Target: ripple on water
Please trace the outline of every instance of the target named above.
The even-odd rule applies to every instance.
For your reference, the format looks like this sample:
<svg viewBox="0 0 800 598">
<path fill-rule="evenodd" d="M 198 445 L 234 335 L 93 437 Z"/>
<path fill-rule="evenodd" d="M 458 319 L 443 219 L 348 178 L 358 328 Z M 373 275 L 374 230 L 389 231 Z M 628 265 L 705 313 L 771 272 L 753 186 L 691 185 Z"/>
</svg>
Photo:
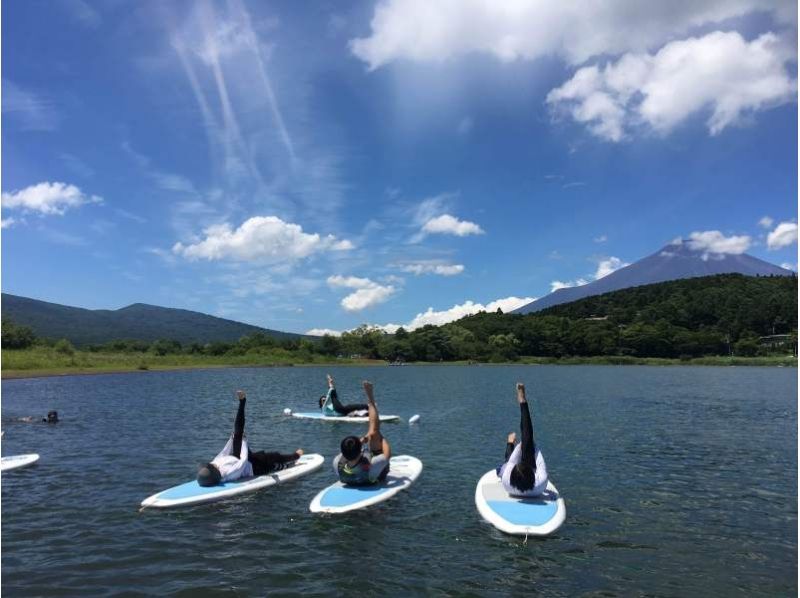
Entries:
<svg viewBox="0 0 800 598">
<path fill-rule="evenodd" d="M 140 500 L 192 476 L 197 465 L 215 454 L 228 437 L 235 406 L 231 392 L 240 386 L 249 390 L 247 436 L 254 449 L 291 450 L 299 446 L 333 456 L 343 435 L 361 427 L 286 419 L 282 408 L 308 407 L 320 393 L 326 371 L 319 368 L 245 369 L 3 381 L 3 453 L 40 452 L 39 465 L 2 476 L 2 588 L 12 595 L 158 595 L 199 596 L 380 594 L 407 595 L 503 596 L 525 592 L 552 596 L 791 595 L 797 592 L 797 391 L 795 369 L 541 367 L 333 368 L 343 399 L 356 398 L 359 379 L 373 377 L 381 406 L 403 416 L 422 413 L 420 426 L 386 425 L 383 429 L 397 451 L 422 456 L 426 470 L 411 490 L 376 508 L 341 517 L 313 516 L 307 509 L 313 494 L 334 480 L 330 464 L 301 480 L 225 502 L 182 510 L 137 512 Z M 519 425 L 512 384 L 519 378 L 531 389 L 536 434 L 554 480 L 567 502 L 567 524 L 548 539 L 510 537 L 482 522 L 473 504 L 476 480 L 502 457 L 505 435 Z M 9 418 L 45 412 L 56 407 L 65 420 L 56 427 L 15 424 Z M 757 477 L 757 488 L 745 487 Z"/>
</svg>

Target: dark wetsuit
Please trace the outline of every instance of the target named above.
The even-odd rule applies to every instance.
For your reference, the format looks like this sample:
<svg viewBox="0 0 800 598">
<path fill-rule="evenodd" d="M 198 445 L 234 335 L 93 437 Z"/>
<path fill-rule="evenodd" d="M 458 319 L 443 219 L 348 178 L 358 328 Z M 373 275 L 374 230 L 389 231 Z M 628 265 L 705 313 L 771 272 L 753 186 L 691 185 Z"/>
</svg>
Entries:
<svg viewBox="0 0 800 598">
<path fill-rule="evenodd" d="M 300 457 L 297 453 L 287 454 L 282 454 L 278 452 L 269 452 L 261 451 L 255 452 L 248 449 L 248 460 L 252 465 L 254 477 L 282 469 L 287 465 L 295 461 Z M 231 454 L 240 458 L 245 421 L 245 405 L 246 399 L 240 399 L 239 405 L 235 421 L 234 432 L 234 440 Z"/>
<path fill-rule="evenodd" d="M 347 415 L 354 411 L 364 410 L 364 411 L 368 410 L 368 406 L 365 404 L 357 404 L 343 405 L 338 399 L 336 388 L 331 388 L 328 392 L 328 396 L 330 399 L 333 409 L 338 413 L 342 415 Z"/>
</svg>

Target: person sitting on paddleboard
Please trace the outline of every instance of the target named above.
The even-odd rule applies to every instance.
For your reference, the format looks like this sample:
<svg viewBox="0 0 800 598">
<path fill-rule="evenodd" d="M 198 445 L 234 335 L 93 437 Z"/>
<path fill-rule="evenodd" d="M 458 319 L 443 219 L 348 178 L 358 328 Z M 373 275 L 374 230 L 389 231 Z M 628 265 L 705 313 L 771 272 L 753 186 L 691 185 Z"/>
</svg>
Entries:
<svg viewBox="0 0 800 598">
<path fill-rule="evenodd" d="M 335 388 L 332 376 L 328 373 L 327 380 L 329 389 L 326 395 L 322 395 L 319 399 L 319 405 L 324 415 L 331 416 L 342 416 L 355 415 L 359 412 L 364 411 L 368 411 L 368 406 L 365 404 L 360 404 L 342 405 L 338 398 L 337 392 Z"/>
<path fill-rule="evenodd" d="M 236 393 L 239 403 L 234 425 L 234 432 L 223 450 L 211 461 L 200 468 L 197 475 L 197 481 L 200 486 L 211 486 L 245 477 L 258 476 L 282 469 L 288 464 L 292 463 L 303 455 L 303 449 L 297 449 L 294 453 L 285 455 L 277 452 L 250 451 L 244 436 L 246 394 L 239 389 Z"/>
<path fill-rule="evenodd" d="M 523 383 L 517 383 L 516 388 L 521 414 L 521 425 L 522 442 L 515 447 L 516 434 L 512 432 L 508 435 L 504 462 L 497 470 L 497 475 L 501 478 L 503 487 L 510 495 L 528 497 L 539 496 L 545 491 L 548 481 L 548 475 L 546 465 L 541 452 L 534 442 L 533 429 L 524 387 Z"/>
<path fill-rule="evenodd" d="M 374 400 L 372 383 L 364 380 L 363 387 L 368 400 L 369 422 L 368 432 L 364 437 L 348 436 L 341 441 L 341 454 L 334 459 L 333 466 L 341 482 L 347 485 L 356 486 L 370 485 L 384 481 L 389 472 L 389 461 L 391 457 L 391 448 L 389 443 L 382 435 L 380 431 L 380 420 L 376 404 Z"/>
</svg>

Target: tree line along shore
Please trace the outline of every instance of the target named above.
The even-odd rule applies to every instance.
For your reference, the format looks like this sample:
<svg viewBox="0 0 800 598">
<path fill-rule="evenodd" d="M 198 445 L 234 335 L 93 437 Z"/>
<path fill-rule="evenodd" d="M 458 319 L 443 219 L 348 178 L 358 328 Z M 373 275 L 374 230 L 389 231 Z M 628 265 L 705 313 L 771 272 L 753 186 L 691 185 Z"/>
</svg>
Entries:
<svg viewBox="0 0 800 598">
<path fill-rule="evenodd" d="M 450 363 L 521 363 L 600 364 L 797 365 L 797 277 L 750 277 L 732 274 L 660 283 L 618 291 L 524 315 L 482 312 L 441 326 L 429 325 L 410 331 L 401 328 L 391 333 L 365 325 L 336 337 L 278 339 L 259 332 L 244 336 L 237 341 L 180 344 L 177 340 L 115 340 L 76 348 L 68 339 L 38 338 L 31 329 L 4 318 L 2 326 L 2 369 L 4 377 L 48 374 L 206 367 L 321 364 Z"/>
</svg>

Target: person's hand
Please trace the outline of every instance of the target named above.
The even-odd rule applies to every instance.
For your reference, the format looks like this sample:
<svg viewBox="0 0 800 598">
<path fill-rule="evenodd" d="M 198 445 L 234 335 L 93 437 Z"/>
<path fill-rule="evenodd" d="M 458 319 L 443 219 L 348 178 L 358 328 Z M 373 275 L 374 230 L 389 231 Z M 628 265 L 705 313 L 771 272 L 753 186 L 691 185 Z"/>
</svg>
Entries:
<svg viewBox="0 0 800 598">
<path fill-rule="evenodd" d="M 525 387 L 523 383 L 516 383 L 517 398 L 519 403 L 523 403 L 526 402 L 526 398 Z"/>
<path fill-rule="evenodd" d="M 330 388 L 334 386 L 334 381 L 333 377 L 329 374 L 327 374 L 327 382 Z"/>
<path fill-rule="evenodd" d="M 237 399 L 241 401 L 242 400 L 246 398 L 245 392 L 241 390 L 237 390 L 236 393 Z"/>
<path fill-rule="evenodd" d="M 510 432 L 512 433 L 509 433 L 507 438 L 507 442 L 511 444 L 514 444 L 516 440 L 516 436 L 515 432 Z"/>
<path fill-rule="evenodd" d="M 304 450 L 302 448 L 298 448 L 295 452 L 298 456 L 302 456 L 304 454 Z"/>
<path fill-rule="evenodd" d="M 374 402 L 373 393 L 373 384 L 368 381 L 363 381 L 362 383 L 365 393 L 367 397 L 369 402 Z"/>
</svg>

